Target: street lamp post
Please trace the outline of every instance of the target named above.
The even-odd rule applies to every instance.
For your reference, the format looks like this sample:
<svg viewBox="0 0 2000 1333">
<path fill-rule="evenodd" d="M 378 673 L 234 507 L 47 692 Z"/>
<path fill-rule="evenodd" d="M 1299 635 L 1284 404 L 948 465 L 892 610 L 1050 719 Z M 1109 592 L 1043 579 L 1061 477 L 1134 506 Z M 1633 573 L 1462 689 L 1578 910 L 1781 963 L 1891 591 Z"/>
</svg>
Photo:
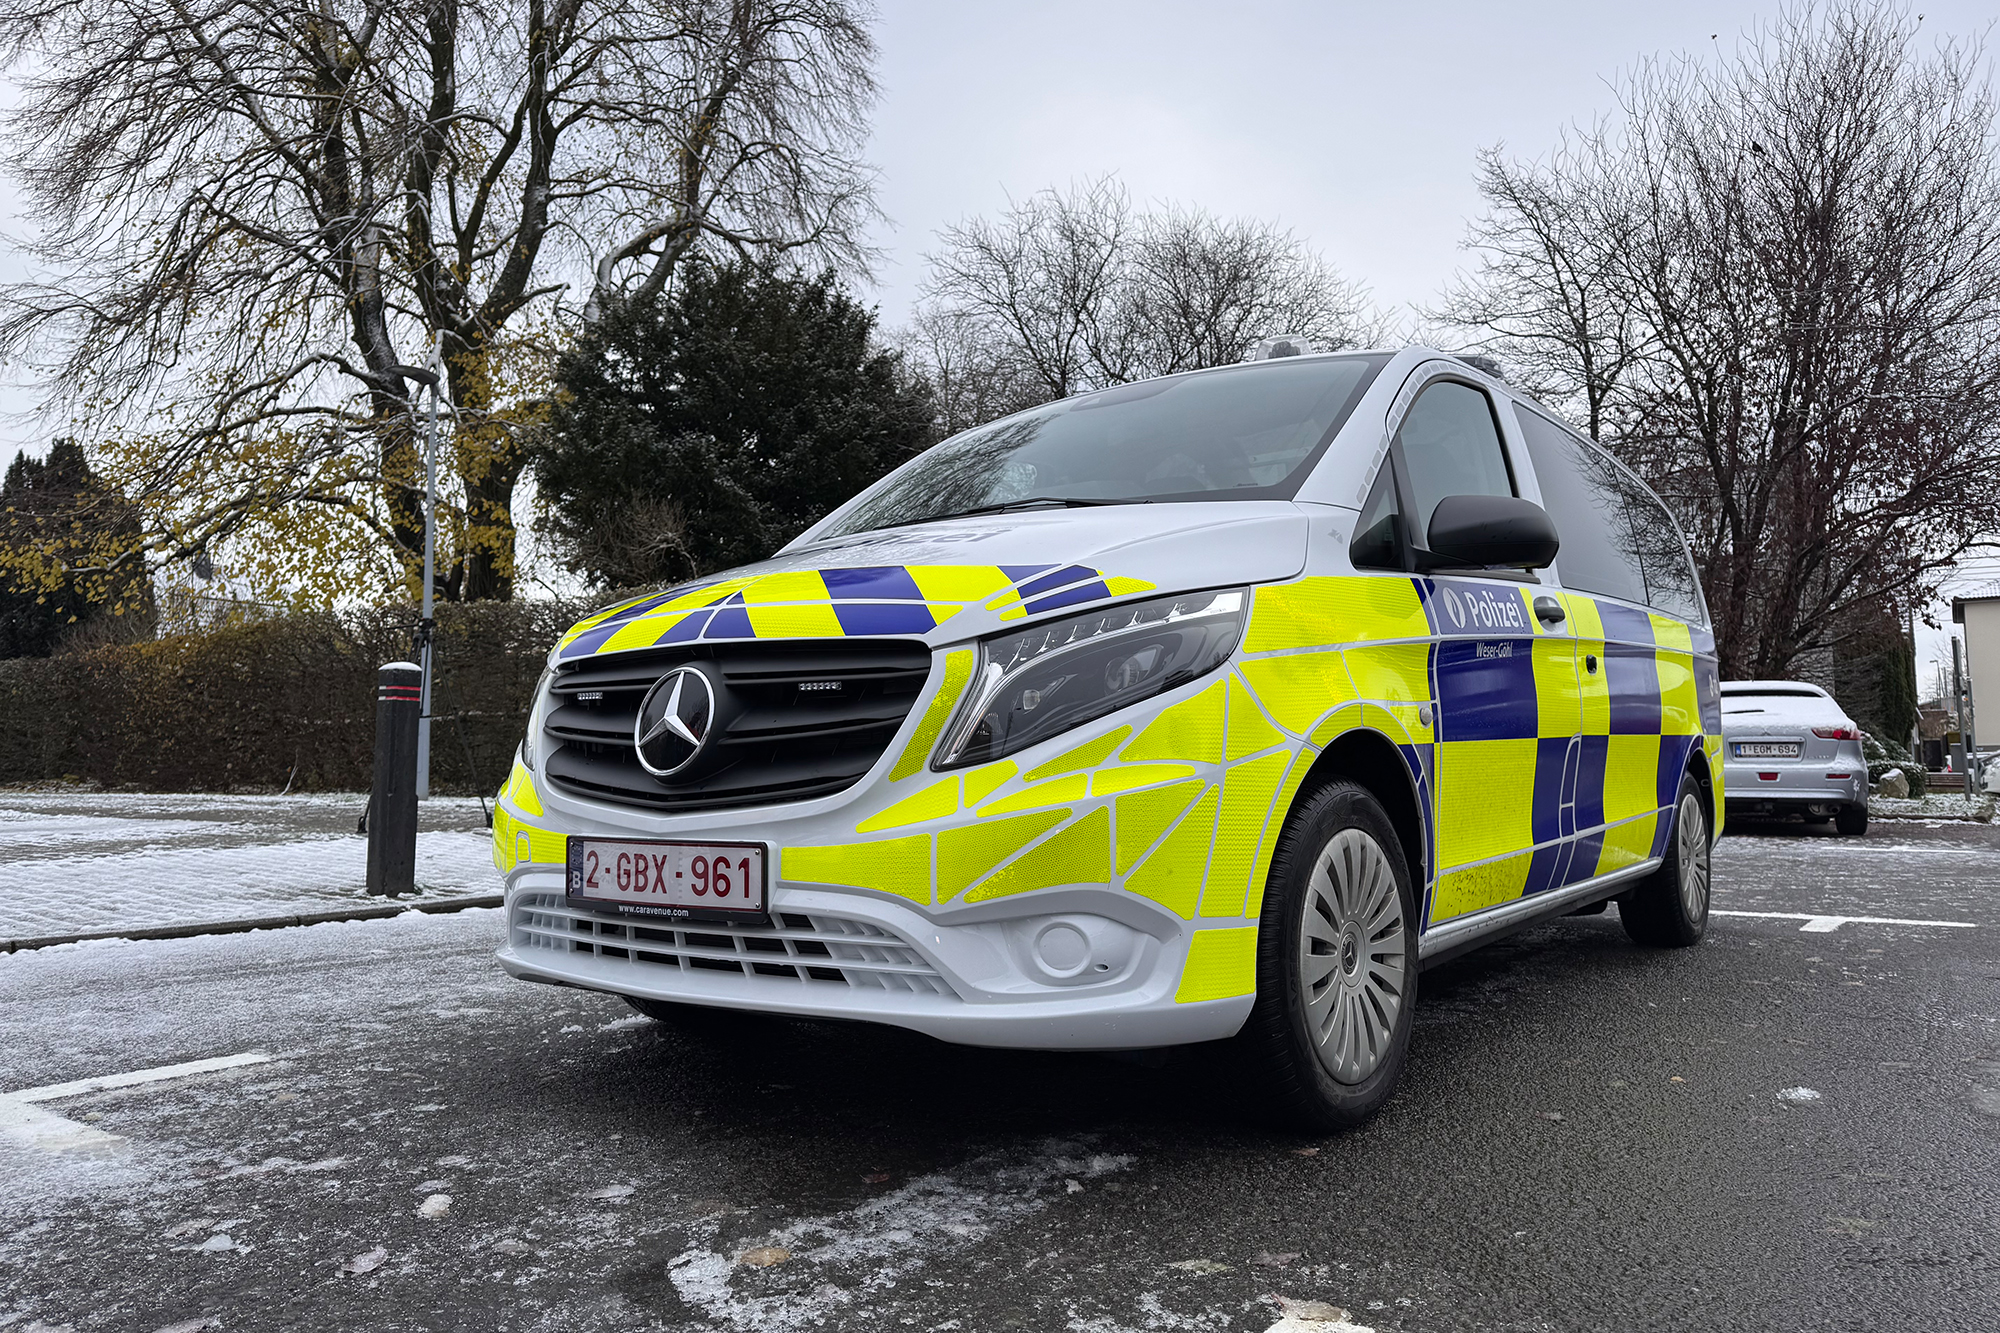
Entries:
<svg viewBox="0 0 2000 1333">
<path fill-rule="evenodd" d="M 434 607 L 437 436 L 441 375 L 441 344 L 433 342 L 429 367 L 397 366 L 397 370 L 403 377 L 425 385 L 429 391 L 426 449 L 426 518 L 421 612 L 417 630 L 416 643 L 421 684 L 416 755 L 416 794 L 426 800 L 430 794 L 429 769 L 432 727 L 435 624 Z"/>
</svg>

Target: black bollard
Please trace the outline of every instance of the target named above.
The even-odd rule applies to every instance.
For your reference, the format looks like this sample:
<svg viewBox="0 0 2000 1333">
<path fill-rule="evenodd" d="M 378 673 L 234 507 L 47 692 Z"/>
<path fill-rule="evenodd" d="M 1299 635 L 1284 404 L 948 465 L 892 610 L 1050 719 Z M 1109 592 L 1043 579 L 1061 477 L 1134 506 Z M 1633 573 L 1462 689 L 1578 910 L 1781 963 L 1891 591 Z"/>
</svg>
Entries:
<svg viewBox="0 0 2000 1333">
<path fill-rule="evenodd" d="M 418 817 L 416 760 L 421 691 L 421 669 L 410 662 L 394 662 L 379 668 L 373 786 L 368 821 L 367 892 L 372 895 L 395 895 L 414 892 L 415 849 Z"/>
</svg>

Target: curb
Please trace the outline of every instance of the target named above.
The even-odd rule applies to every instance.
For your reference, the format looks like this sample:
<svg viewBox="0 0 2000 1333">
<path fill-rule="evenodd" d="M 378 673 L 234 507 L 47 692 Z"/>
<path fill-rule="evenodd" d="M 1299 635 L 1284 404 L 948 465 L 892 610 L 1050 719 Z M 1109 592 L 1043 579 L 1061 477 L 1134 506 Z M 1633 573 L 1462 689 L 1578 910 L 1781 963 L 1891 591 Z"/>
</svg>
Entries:
<svg viewBox="0 0 2000 1333">
<path fill-rule="evenodd" d="M 473 909 L 505 906 L 505 894 L 496 893 L 417 903 L 396 903 L 254 918 L 131 929 L 119 929 L 7 940 L 0 940 L 0 955 L 67 944 L 105 940 L 157 940 L 228 934 L 338 922 L 389 918 L 409 913 L 441 914 Z"/>
</svg>

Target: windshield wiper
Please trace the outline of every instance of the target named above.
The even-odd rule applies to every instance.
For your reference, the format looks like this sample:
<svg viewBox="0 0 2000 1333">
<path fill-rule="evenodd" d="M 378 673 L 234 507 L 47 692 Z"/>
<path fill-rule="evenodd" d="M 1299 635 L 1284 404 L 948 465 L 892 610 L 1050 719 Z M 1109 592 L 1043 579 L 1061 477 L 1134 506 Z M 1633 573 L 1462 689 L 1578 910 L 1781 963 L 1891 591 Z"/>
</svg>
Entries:
<svg viewBox="0 0 2000 1333">
<path fill-rule="evenodd" d="M 1106 499 L 1054 496 L 1038 496 L 957 510 L 931 516 L 921 521 L 931 522 L 960 517 L 1003 512 L 1034 507 L 1094 507 L 1151 502 L 1142 500 Z"/>
</svg>

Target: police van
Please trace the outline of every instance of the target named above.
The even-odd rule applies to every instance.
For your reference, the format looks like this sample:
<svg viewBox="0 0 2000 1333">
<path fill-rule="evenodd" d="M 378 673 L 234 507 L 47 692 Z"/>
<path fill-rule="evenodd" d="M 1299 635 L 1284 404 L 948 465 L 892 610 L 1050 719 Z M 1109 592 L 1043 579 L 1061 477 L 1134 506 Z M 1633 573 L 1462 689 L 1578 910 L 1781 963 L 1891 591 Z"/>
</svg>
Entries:
<svg viewBox="0 0 2000 1333">
<path fill-rule="evenodd" d="M 1078 395 L 975 428 L 918 455 L 763 562 L 611 607 L 573 626 L 554 647 L 494 823 L 494 855 L 508 885 L 503 967 L 515 977 L 611 993 L 662 1019 L 699 1006 L 890 1023 L 962 1044 L 1124 1050 L 1233 1038 L 1293 1115 L 1321 1127 L 1355 1124 L 1381 1106 L 1401 1074 L 1422 967 L 1547 917 L 1617 905 L 1626 932 L 1642 946 L 1695 945 L 1707 927 L 1711 849 L 1723 822 L 1715 644 L 1683 536 L 1656 496 L 1551 413 L 1459 358 L 1411 350 L 1273 357 Z"/>
</svg>

